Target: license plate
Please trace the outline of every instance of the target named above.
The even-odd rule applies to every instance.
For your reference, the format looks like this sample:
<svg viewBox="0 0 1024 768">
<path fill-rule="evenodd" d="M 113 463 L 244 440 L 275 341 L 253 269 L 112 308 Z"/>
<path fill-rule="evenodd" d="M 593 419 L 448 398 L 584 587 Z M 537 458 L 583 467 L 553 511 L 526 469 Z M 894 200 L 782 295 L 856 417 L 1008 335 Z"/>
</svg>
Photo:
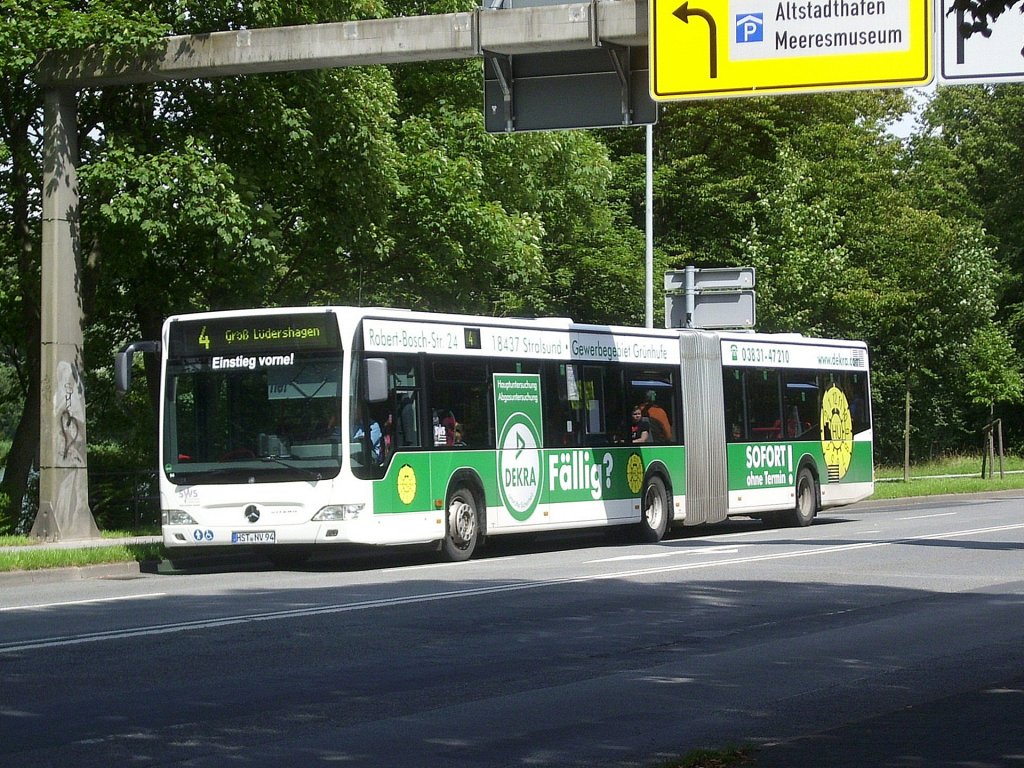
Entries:
<svg viewBox="0 0 1024 768">
<path fill-rule="evenodd" d="M 237 532 L 232 532 L 232 544 L 271 544 L 276 543 L 276 531 L 247 531 Z"/>
</svg>

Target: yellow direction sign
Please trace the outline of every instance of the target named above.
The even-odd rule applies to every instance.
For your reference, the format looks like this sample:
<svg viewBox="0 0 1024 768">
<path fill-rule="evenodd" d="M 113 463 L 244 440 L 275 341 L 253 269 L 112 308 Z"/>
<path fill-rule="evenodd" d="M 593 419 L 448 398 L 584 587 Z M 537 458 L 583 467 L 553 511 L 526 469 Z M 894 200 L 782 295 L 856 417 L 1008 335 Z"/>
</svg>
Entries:
<svg viewBox="0 0 1024 768">
<path fill-rule="evenodd" d="M 651 95 L 656 101 L 881 87 L 923 86 L 932 80 L 932 0 L 650 0 Z"/>
</svg>

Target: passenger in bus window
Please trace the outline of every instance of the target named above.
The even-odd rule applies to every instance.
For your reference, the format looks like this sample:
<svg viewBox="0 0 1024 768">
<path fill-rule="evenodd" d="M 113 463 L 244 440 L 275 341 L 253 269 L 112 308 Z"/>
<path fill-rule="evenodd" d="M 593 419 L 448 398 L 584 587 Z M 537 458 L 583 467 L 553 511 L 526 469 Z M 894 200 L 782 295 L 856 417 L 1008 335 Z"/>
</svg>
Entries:
<svg viewBox="0 0 1024 768">
<path fill-rule="evenodd" d="M 649 420 L 652 432 L 652 442 L 671 442 L 673 438 L 671 424 L 668 414 L 665 409 L 656 403 L 656 391 L 650 388 L 645 395 L 646 399 L 642 406 L 643 415 Z"/>
<path fill-rule="evenodd" d="M 433 427 L 434 443 L 435 447 L 453 446 L 455 441 L 455 427 L 457 423 L 454 415 L 450 409 L 436 409 L 433 415 Z"/>
<path fill-rule="evenodd" d="M 382 433 L 382 442 L 381 463 L 383 463 L 393 455 L 395 446 L 394 439 L 394 419 L 392 413 L 387 413 L 384 422 Z"/>
<path fill-rule="evenodd" d="M 642 406 L 638 404 L 634 407 L 632 411 L 630 431 L 630 443 L 647 443 L 652 442 L 650 420 L 643 416 Z"/>
<path fill-rule="evenodd" d="M 790 410 L 789 418 L 787 420 L 786 427 L 787 437 L 792 439 L 799 437 L 803 433 L 804 429 L 802 424 L 797 406 L 793 406 Z"/>
<path fill-rule="evenodd" d="M 397 445 L 401 447 L 418 447 L 420 443 L 417 421 L 417 402 L 411 394 L 404 393 L 398 396 L 398 413 L 395 426 L 398 434 Z"/>
<path fill-rule="evenodd" d="M 371 417 L 369 421 L 369 433 L 371 456 L 373 462 L 377 464 L 381 463 L 382 457 L 382 431 L 378 422 Z M 367 435 L 364 427 L 362 410 L 358 409 L 355 414 L 352 438 L 354 440 L 361 440 Z"/>
<path fill-rule="evenodd" d="M 338 422 L 337 414 L 331 411 L 318 427 L 314 430 L 313 439 L 326 439 L 332 441 L 339 441 L 341 438 L 340 428 Z"/>
<path fill-rule="evenodd" d="M 865 402 L 863 398 L 859 396 L 854 398 L 850 404 L 851 418 L 851 422 L 855 432 L 861 432 L 867 421 L 867 416 L 865 406 Z"/>
</svg>

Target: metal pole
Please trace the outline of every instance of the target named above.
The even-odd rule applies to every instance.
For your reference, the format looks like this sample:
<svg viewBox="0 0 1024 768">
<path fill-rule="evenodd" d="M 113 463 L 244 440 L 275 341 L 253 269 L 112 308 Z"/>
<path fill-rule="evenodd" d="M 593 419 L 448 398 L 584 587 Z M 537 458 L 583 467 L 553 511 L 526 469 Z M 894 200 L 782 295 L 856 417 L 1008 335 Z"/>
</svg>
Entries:
<svg viewBox="0 0 1024 768">
<path fill-rule="evenodd" d="M 645 224 L 646 238 L 645 261 L 645 305 L 646 327 L 653 328 L 654 324 L 653 291 L 653 166 L 653 125 L 649 124 L 646 127 L 646 196 Z"/>
<path fill-rule="evenodd" d="M 685 311 L 685 317 L 684 328 L 694 328 L 693 321 L 695 311 L 696 279 L 696 267 L 689 265 L 684 268 L 684 289 Z"/>
</svg>

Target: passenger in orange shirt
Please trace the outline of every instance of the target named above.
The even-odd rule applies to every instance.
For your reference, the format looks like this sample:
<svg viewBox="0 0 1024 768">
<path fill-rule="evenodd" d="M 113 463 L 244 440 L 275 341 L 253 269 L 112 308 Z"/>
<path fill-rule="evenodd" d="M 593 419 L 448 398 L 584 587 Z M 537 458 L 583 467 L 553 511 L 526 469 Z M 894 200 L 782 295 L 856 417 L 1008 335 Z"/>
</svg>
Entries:
<svg viewBox="0 0 1024 768">
<path fill-rule="evenodd" d="M 656 391 L 647 389 L 646 399 L 642 406 L 643 415 L 649 420 L 651 425 L 653 442 L 671 442 L 674 438 L 670 419 L 665 409 L 655 403 Z"/>
</svg>

